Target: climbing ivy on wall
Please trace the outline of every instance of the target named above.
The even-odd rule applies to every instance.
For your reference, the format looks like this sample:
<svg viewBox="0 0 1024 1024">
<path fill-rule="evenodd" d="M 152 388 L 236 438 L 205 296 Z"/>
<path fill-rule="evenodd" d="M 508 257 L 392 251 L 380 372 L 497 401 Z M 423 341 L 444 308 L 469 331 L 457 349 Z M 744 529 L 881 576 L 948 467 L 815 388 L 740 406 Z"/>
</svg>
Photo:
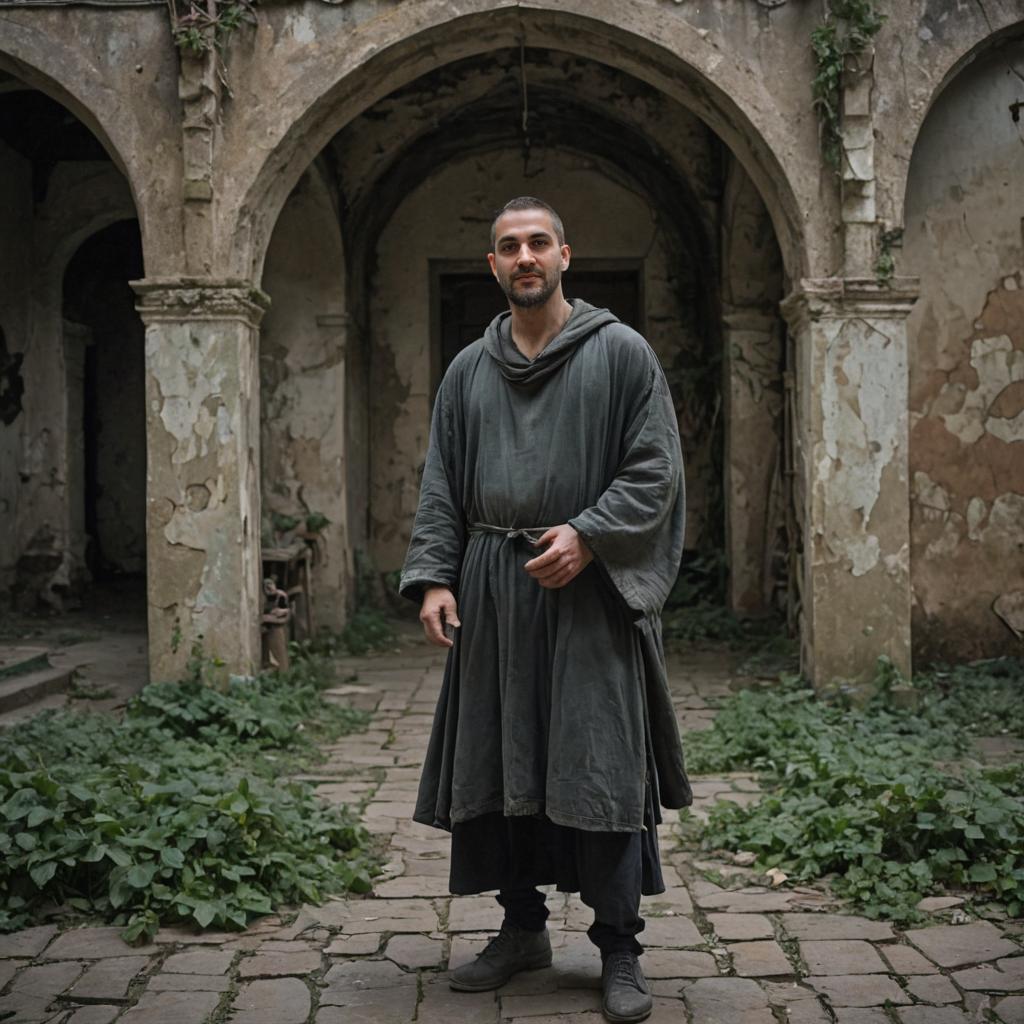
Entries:
<svg viewBox="0 0 1024 1024">
<path fill-rule="evenodd" d="M 839 170 L 842 151 L 841 120 L 841 87 L 843 70 L 847 60 L 864 52 L 884 23 L 885 16 L 877 11 L 874 0 L 832 0 L 823 23 L 811 33 L 811 43 L 816 62 L 816 73 L 813 82 L 814 106 L 820 117 L 823 154 L 828 165 L 834 169 Z"/>
<path fill-rule="evenodd" d="M 198 56 L 211 51 L 221 52 L 231 33 L 245 23 L 255 23 L 255 0 L 168 0 L 174 42 L 180 51 Z"/>
</svg>

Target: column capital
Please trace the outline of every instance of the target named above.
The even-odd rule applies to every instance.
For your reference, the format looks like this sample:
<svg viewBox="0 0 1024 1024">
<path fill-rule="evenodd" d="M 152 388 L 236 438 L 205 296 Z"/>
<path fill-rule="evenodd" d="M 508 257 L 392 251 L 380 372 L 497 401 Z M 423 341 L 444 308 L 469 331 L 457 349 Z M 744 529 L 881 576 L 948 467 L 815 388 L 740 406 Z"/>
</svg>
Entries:
<svg viewBox="0 0 1024 1024">
<path fill-rule="evenodd" d="M 908 316 L 919 294 L 919 279 L 908 277 L 893 278 L 884 285 L 873 278 L 836 278 L 803 278 L 780 305 L 782 314 L 791 328 L 798 329 L 808 321 L 845 319 L 857 317 L 872 318 L 902 319 Z"/>
<path fill-rule="evenodd" d="M 203 321 L 240 321 L 254 328 L 258 327 L 263 314 L 270 304 L 270 297 L 253 283 L 240 279 L 226 279 L 181 277 L 177 278 L 148 278 L 130 282 L 137 296 L 136 308 L 145 325 L 164 322 Z"/>
</svg>

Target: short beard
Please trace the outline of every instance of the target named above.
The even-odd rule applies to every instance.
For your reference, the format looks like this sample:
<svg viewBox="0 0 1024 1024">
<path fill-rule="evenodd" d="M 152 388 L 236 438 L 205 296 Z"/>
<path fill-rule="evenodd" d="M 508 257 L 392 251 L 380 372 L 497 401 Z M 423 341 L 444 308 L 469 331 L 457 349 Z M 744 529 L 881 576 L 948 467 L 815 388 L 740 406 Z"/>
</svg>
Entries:
<svg viewBox="0 0 1024 1024">
<path fill-rule="evenodd" d="M 514 290 L 515 279 L 509 281 L 507 287 L 503 284 L 503 290 L 509 302 L 516 307 L 524 309 L 535 308 L 546 303 L 558 287 L 560 282 L 560 274 L 555 276 L 553 280 L 547 280 L 542 288 L 529 292 L 517 294 Z"/>
</svg>

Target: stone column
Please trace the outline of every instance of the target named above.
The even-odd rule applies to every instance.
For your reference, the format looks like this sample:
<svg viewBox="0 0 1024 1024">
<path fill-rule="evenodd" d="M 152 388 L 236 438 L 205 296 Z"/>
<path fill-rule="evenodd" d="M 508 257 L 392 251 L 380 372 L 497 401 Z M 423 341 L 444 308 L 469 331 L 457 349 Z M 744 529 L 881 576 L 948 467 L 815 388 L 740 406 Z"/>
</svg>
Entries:
<svg viewBox="0 0 1024 1024">
<path fill-rule="evenodd" d="M 781 307 L 795 337 L 797 467 L 803 535 L 803 563 L 801 576 L 802 666 L 817 687 L 837 682 L 863 687 L 875 673 L 878 656 L 887 655 L 901 672 L 911 673 L 907 375 L 906 318 L 917 294 L 916 281 L 900 278 L 883 287 L 873 279 L 805 279 Z"/>
<path fill-rule="evenodd" d="M 733 611 L 752 616 L 767 611 L 770 594 L 766 593 L 766 575 L 770 541 L 778 527 L 778 509 L 772 503 L 772 484 L 781 450 L 782 376 L 782 343 L 780 319 L 757 310 L 733 309 L 723 313 L 723 343 L 725 355 L 725 487 L 727 556 L 730 569 L 729 602 Z"/>
<path fill-rule="evenodd" d="M 260 560 L 259 418 L 258 325 L 269 299 L 246 282 L 205 279 L 147 280 L 135 282 L 138 310 L 146 326 L 147 475 L 147 560 L 150 677 L 154 680 L 179 678 L 195 641 L 201 641 L 205 655 L 221 659 L 231 672 L 250 673 L 259 668 Z"/>
</svg>

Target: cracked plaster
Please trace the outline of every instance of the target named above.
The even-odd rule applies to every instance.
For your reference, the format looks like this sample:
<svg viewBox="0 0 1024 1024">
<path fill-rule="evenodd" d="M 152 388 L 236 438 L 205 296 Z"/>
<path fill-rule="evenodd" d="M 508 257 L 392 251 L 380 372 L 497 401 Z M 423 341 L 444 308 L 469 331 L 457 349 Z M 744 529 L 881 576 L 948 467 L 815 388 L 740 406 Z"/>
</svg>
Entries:
<svg viewBox="0 0 1024 1024">
<path fill-rule="evenodd" d="M 896 456 L 905 422 L 905 397 L 906 361 L 903 347 L 865 319 L 832 322 L 825 327 L 825 366 L 822 403 L 823 435 L 818 462 L 818 485 L 824 505 L 825 541 L 833 554 L 847 559 L 853 576 L 862 576 L 877 566 L 883 549 L 876 534 L 870 531 L 872 516 L 881 491 L 883 472 Z"/>
<path fill-rule="evenodd" d="M 1024 200 L 1020 131 L 1009 116 L 989 116 L 989 112 L 1004 111 L 1017 96 L 1006 66 L 1024 58 L 1024 43 L 1010 41 L 978 57 L 948 86 L 926 119 L 910 165 L 902 266 L 921 277 L 921 297 L 910 318 L 910 460 L 913 479 L 911 514 L 915 649 L 926 658 L 980 657 L 1019 651 L 1019 639 L 999 612 L 1006 596 L 1020 590 L 1020 568 L 1024 561 L 1024 294 L 1019 286 L 1024 258 L 1020 221 Z"/>
</svg>

